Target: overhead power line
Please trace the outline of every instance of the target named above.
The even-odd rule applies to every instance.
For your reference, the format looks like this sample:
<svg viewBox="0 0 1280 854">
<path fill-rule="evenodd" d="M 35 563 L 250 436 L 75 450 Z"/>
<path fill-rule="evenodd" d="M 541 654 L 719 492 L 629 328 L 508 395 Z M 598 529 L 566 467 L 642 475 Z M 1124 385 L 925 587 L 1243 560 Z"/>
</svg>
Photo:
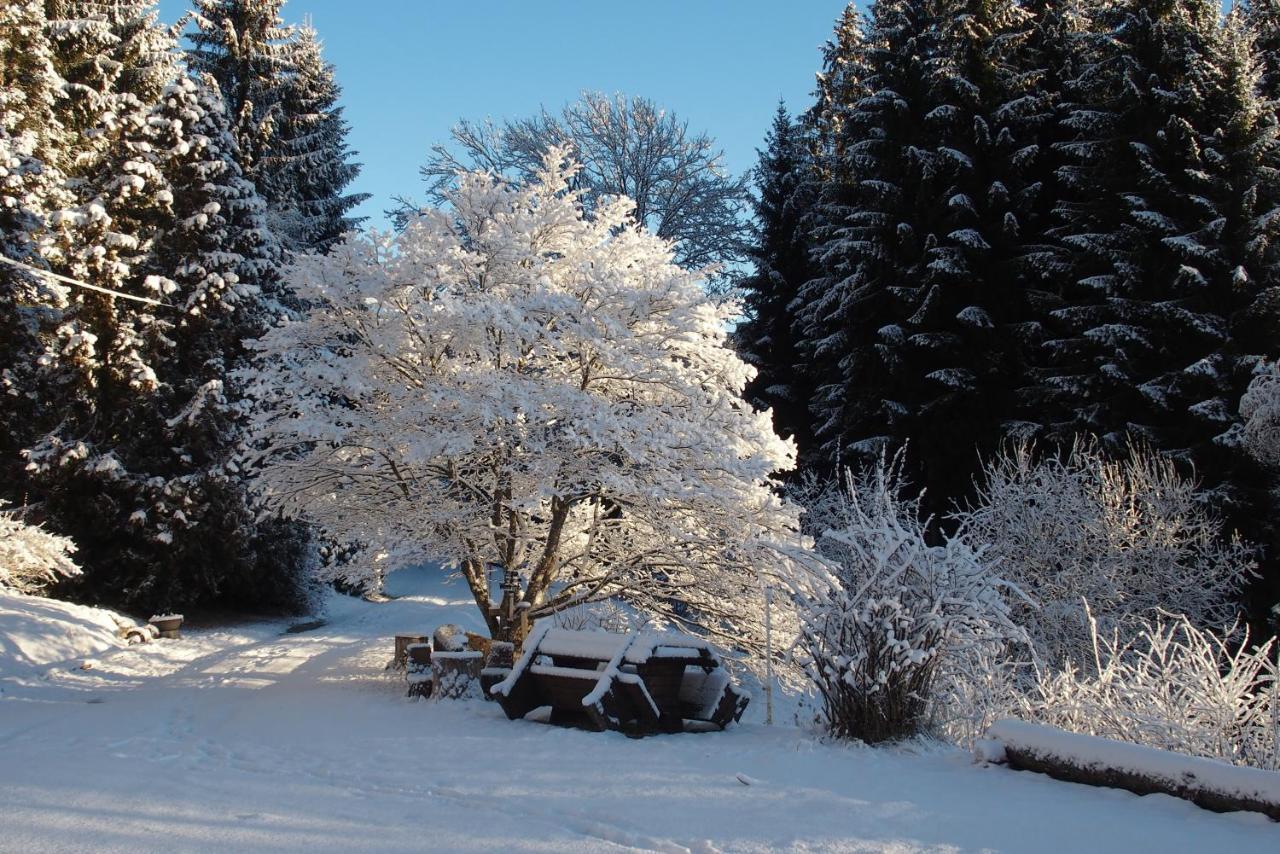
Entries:
<svg viewBox="0 0 1280 854">
<path fill-rule="evenodd" d="M 24 271 L 77 287 L 105 294 L 124 299 L 165 308 L 177 309 L 175 306 L 150 298 L 125 293 L 74 279 L 34 267 L 25 263 L 0 255 L 0 262 Z"/>
</svg>

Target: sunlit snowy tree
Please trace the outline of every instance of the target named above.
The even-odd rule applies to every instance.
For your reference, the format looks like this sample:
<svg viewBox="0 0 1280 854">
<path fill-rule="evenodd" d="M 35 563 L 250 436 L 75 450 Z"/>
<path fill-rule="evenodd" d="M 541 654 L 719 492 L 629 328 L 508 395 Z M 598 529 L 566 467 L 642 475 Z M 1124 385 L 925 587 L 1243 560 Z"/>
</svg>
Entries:
<svg viewBox="0 0 1280 854">
<path fill-rule="evenodd" d="M 634 226 L 629 200 L 602 200 L 587 214 L 562 150 L 553 149 L 532 180 L 516 187 L 483 172 L 462 175 L 446 209 L 417 215 L 400 235 L 355 237 L 324 256 L 302 256 L 290 274 L 293 286 L 312 309 L 305 318 L 273 329 L 259 343 L 257 439 L 266 445 L 259 486 L 274 507 L 315 520 L 331 537 L 370 545 L 365 560 L 351 563 L 366 575 L 424 560 L 445 559 L 461 570 L 492 631 L 490 573 L 494 564 L 520 572 L 522 601 L 533 619 L 593 599 L 620 595 L 670 623 L 697 627 L 751 649 L 759 644 L 760 574 L 781 566 L 769 542 L 795 537 L 793 514 L 773 495 L 771 473 L 792 467 L 793 448 L 773 434 L 768 413 L 754 413 L 740 393 L 753 371 L 728 348 L 726 330 L 735 308 L 709 302 L 696 276 L 673 263 L 673 245 Z"/>
</svg>

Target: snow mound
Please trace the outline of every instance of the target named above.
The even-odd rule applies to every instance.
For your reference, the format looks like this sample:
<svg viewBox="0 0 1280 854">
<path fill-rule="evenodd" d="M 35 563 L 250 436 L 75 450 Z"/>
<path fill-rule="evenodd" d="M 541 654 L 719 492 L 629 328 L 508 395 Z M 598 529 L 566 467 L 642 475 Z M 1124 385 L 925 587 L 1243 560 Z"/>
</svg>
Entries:
<svg viewBox="0 0 1280 854">
<path fill-rule="evenodd" d="M 136 622 L 109 610 L 7 591 L 0 591 L 0 679 L 26 675 L 66 661 L 91 657 L 127 644 L 117 635 L 121 625 L 133 626 Z"/>
</svg>

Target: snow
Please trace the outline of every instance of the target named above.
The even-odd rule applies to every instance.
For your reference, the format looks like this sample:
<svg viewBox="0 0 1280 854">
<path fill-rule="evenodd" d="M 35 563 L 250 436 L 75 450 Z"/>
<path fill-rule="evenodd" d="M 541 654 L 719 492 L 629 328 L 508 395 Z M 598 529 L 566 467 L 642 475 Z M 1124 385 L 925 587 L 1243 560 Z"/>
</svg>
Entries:
<svg viewBox="0 0 1280 854">
<path fill-rule="evenodd" d="M 544 633 L 537 645 L 538 651 L 543 654 L 585 658 L 596 658 L 606 661 L 612 658 L 617 652 L 620 646 L 626 645 L 630 640 L 627 636 L 599 631 L 571 631 L 563 629 L 553 628 Z"/>
<path fill-rule="evenodd" d="M 626 662 L 634 664 L 644 663 L 651 658 L 673 657 L 678 658 L 696 657 L 701 650 L 711 651 L 711 647 L 706 641 L 690 635 L 673 632 L 645 632 L 638 634 L 627 650 L 625 657 Z"/>
<path fill-rule="evenodd" d="M 116 634 L 121 620 L 132 626 L 135 622 L 105 610 L 16 593 L 0 589 L 0 697 L 6 695 L 10 679 L 41 675 L 44 669 L 56 664 L 67 664 L 78 667 L 83 660 L 128 645 Z"/>
<path fill-rule="evenodd" d="M 1072 760 L 1081 767 L 1117 769 L 1159 780 L 1174 788 L 1196 785 L 1226 794 L 1272 803 L 1280 803 L 1280 772 L 1237 766 L 1210 759 L 1185 755 L 1142 745 L 1125 743 L 1083 734 L 1067 732 L 1056 728 L 1019 720 L 1000 720 L 988 729 L 988 738 L 1007 746 L 1015 745 L 1043 757 L 1055 757 Z"/>
<path fill-rule="evenodd" d="M 919 744 L 887 750 L 832 744 L 791 726 L 764 727 L 760 702 L 740 725 L 718 732 L 637 739 L 507 720 L 495 703 L 407 699 L 403 680 L 382 671 L 398 629 L 453 622 L 473 631 L 481 628 L 471 595 L 463 585 L 445 586 L 432 572 L 412 570 L 391 575 L 388 603 L 333 597 L 322 628 L 287 635 L 285 620 L 186 630 L 183 638 L 121 648 L 111 640 L 110 614 L 26 597 L 0 599 L 0 797 L 6 850 L 133 852 L 164 846 L 169 851 L 675 851 L 679 852 L 1056 850 L 1064 845 L 1094 853 L 1148 851 L 1275 852 L 1280 839 L 1277 825 L 1255 814 L 1215 815 L 1176 799 L 1060 783 L 1046 777 L 981 767 L 962 751 Z M 18 633 L 42 652 L 21 664 L 10 653 Z M 92 650 L 98 664 L 84 672 L 76 659 Z"/>
</svg>

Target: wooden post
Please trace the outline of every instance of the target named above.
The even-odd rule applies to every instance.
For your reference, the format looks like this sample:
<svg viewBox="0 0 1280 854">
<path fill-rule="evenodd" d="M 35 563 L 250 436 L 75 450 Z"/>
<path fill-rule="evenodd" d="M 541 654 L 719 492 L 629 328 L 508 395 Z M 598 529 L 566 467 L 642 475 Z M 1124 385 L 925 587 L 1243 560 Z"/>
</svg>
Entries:
<svg viewBox="0 0 1280 854">
<path fill-rule="evenodd" d="M 409 634 L 397 634 L 395 638 L 394 657 L 392 663 L 392 667 L 398 669 L 405 669 L 407 662 L 407 650 L 410 645 L 415 644 L 426 644 L 428 640 L 427 636 L 423 635 Z"/>
<path fill-rule="evenodd" d="M 765 630 L 766 652 L 766 680 L 765 684 L 766 704 L 766 725 L 773 725 L 773 698 L 772 635 L 771 615 L 772 605 L 772 587 L 766 583 L 765 588 Z"/>
</svg>

